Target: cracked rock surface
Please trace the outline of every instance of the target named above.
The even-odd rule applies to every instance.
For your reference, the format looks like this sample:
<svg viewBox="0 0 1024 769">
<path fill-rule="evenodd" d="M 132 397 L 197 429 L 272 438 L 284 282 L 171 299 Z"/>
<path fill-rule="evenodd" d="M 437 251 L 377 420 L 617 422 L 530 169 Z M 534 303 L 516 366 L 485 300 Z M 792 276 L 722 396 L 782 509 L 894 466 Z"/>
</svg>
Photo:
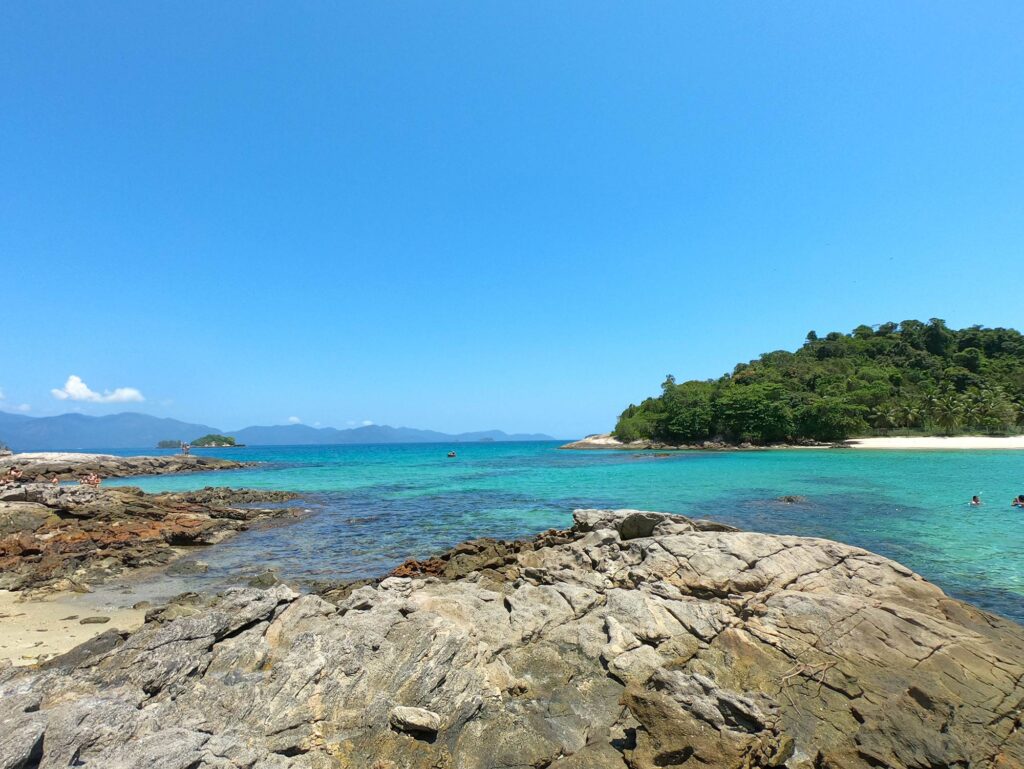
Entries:
<svg viewBox="0 0 1024 769">
<path fill-rule="evenodd" d="M 230 590 L 188 617 L 156 611 L 148 624 L 125 639 L 109 634 L 37 668 L 0 672 L 0 766 L 199 769 L 355 767 L 402 769 L 741 767 L 1016 767 L 1024 765 L 1024 738 L 1018 726 L 1024 693 L 1024 628 L 956 601 L 900 565 L 866 551 L 825 540 L 746 533 L 674 516 L 626 511 L 580 510 L 571 531 L 546 533 L 530 543 L 464 545 L 419 569 L 409 565 L 379 583 L 303 597 L 284 587 Z"/>
</svg>

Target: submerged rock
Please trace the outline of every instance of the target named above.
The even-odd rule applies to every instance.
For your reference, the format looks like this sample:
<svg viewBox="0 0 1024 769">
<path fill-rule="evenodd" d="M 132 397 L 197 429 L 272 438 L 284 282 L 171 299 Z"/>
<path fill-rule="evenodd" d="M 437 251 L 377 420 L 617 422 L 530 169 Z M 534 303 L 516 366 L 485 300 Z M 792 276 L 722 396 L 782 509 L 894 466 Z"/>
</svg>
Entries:
<svg viewBox="0 0 1024 769">
<path fill-rule="evenodd" d="M 1024 628 L 956 601 L 894 561 L 827 540 L 726 531 L 678 516 L 626 511 L 577 511 L 575 528 L 520 543 L 479 542 L 436 558 L 438 575 L 413 573 L 321 596 L 297 594 L 284 585 L 232 590 L 210 600 L 195 595 L 171 611 L 156 612 L 139 632 L 47 661 L 40 669 L 0 671 L 0 746 L 42 768 L 62 766 L 316 769 L 323 767 L 653 769 L 657 767 L 914 767 L 1012 767 L 1024 765 L 1024 733 L 1018 727 L 1024 695 Z M 461 573 L 476 558 L 480 569 Z"/>
</svg>

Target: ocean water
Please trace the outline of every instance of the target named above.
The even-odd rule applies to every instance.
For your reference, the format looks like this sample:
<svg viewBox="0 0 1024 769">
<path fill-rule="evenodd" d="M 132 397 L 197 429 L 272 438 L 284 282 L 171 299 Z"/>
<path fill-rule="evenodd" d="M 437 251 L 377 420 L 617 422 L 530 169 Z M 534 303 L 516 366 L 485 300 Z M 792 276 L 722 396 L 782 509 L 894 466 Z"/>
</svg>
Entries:
<svg viewBox="0 0 1024 769">
<path fill-rule="evenodd" d="M 714 519 L 749 530 L 825 537 L 860 546 L 902 562 L 955 596 L 1024 623 L 1024 512 L 1008 503 L 1024 490 L 1024 451 L 906 451 L 804 450 L 751 452 L 679 452 L 663 458 L 646 453 L 559 450 L 557 442 L 244 448 L 203 451 L 212 455 L 262 462 L 260 466 L 239 471 L 127 479 L 113 483 L 139 486 L 148 491 L 193 489 L 209 485 L 294 490 L 306 495 L 299 504 L 313 511 L 296 524 L 249 531 L 189 557 L 209 563 L 209 572 L 191 579 L 187 587 L 220 587 L 269 568 L 278 569 L 282 577 L 305 584 L 380 575 L 408 557 L 422 558 L 472 537 L 515 538 L 570 524 L 574 507 L 633 507 Z M 805 504 L 778 503 L 780 495 L 803 495 Z M 986 504 L 978 509 L 967 504 L 972 494 L 980 494 Z M 456 459 L 446 458 L 448 449 L 458 450 Z"/>
</svg>

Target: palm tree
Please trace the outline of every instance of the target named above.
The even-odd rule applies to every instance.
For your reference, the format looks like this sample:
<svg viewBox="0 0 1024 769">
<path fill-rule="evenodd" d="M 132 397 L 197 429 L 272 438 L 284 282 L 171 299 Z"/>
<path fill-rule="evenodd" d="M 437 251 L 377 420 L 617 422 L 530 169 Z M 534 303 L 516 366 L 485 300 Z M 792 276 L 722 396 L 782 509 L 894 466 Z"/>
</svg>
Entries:
<svg viewBox="0 0 1024 769">
<path fill-rule="evenodd" d="M 1020 401 L 1013 404 L 1013 424 L 1017 427 L 1024 428 L 1024 402 Z"/>
<path fill-rule="evenodd" d="M 968 428 L 975 428 L 980 426 L 984 420 L 986 411 L 985 410 L 984 403 L 975 398 L 965 400 L 960 407 L 960 417 L 964 426 Z"/>
<path fill-rule="evenodd" d="M 876 429 L 887 430 L 897 425 L 898 417 L 894 407 L 887 405 L 882 405 L 877 407 L 872 411 L 871 417 L 872 424 Z"/>
<path fill-rule="evenodd" d="M 917 406 L 909 402 L 902 402 L 895 407 L 895 421 L 897 426 L 908 428 L 912 428 L 918 426 L 922 417 L 922 410 Z"/>
<path fill-rule="evenodd" d="M 960 426 L 962 417 L 962 410 L 960 401 L 955 395 L 947 394 L 936 399 L 932 407 L 932 415 L 938 427 L 946 433 L 953 433 Z"/>
</svg>

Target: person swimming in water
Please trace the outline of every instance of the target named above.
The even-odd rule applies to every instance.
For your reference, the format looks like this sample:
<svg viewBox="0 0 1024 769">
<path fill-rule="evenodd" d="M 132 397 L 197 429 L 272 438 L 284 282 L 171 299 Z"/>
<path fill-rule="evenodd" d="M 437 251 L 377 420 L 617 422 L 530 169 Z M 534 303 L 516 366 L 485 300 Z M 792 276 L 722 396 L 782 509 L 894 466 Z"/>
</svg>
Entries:
<svg viewBox="0 0 1024 769">
<path fill-rule="evenodd" d="M 1016 507 L 1024 507 L 1024 494 L 1019 495 L 1012 501 L 1011 506 Z"/>
<path fill-rule="evenodd" d="M 971 506 L 981 506 L 983 503 L 978 495 L 973 495 L 969 504 Z"/>
</svg>

